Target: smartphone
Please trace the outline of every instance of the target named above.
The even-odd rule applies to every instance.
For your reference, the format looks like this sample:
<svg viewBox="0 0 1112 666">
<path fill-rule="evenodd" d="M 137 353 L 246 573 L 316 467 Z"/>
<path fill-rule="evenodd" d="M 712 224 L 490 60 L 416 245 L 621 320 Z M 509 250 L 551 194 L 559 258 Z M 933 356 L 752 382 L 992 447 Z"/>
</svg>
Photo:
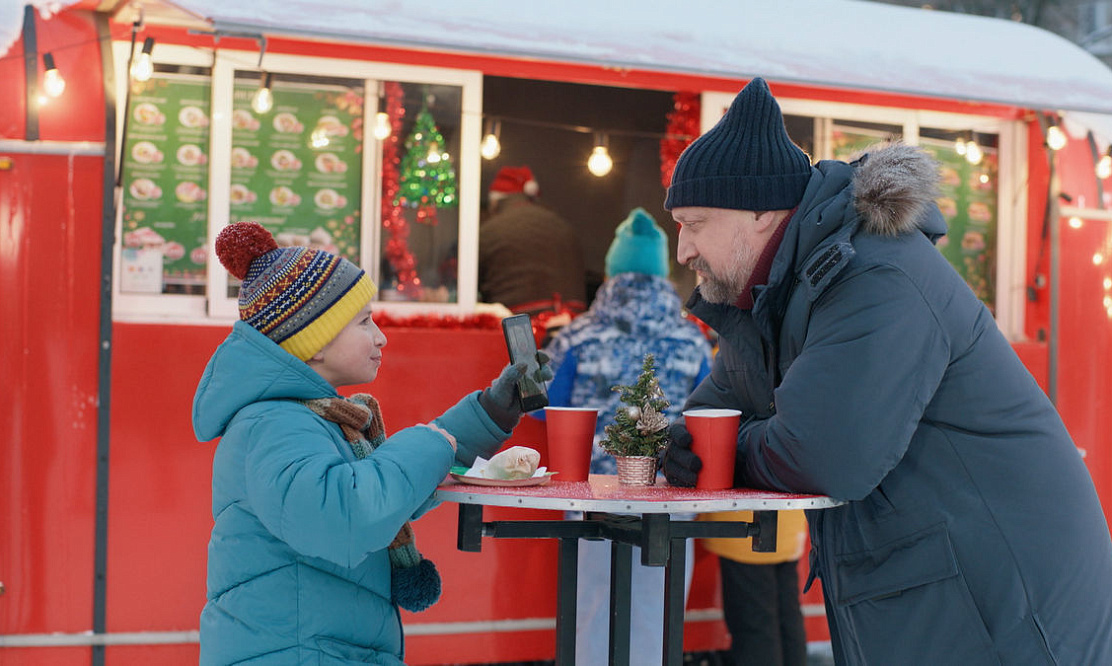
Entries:
<svg viewBox="0 0 1112 666">
<path fill-rule="evenodd" d="M 548 397 L 544 382 L 534 379 L 539 367 L 537 359 L 537 349 L 529 314 L 520 314 L 502 319 L 502 326 L 511 364 L 522 362 L 529 364 L 525 374 L 517 384 L 522 410 L 529 411 L 539 409 L 548 405 Z"/>
</svg>

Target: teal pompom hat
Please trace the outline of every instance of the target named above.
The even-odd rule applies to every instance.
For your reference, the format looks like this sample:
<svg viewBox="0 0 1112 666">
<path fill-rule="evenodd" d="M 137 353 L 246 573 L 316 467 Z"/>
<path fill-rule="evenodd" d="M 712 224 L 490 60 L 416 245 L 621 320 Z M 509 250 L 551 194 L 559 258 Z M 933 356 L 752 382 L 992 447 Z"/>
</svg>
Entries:
<svg viewBox="0 0 1112 666">
<path fill-rule="evenodd" d="M 642 208 L 637 207 L 616 227 L 615 236 L 605 257 L 605 270 L 608 277 L 627 272 L 641 273 L 668 278 L 670 270 L 668 242 L 667 236 L 652 216 Z"/>
<path fill-rule="evenodd" d="M 754 211 L 787 210 L 796 207 L 801 200 L 812 172 L 811 162 L 806 153 L 792 142 L 786 131 L 779 106 L 763 78 L 754 78 L 735 98 L 727 112 L 716 125 L 686 148 L 677 161 L 664 206 L 666 210 L 691 206 Z"/>
</svg>

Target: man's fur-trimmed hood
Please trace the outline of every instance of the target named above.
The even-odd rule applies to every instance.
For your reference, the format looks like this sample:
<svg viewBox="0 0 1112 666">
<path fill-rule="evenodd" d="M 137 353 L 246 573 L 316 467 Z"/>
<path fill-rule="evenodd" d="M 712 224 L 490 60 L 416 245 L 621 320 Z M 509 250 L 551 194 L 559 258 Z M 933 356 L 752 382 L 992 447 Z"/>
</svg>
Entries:
<svg viewBox="0 0 1112 666">
<path fill-rule="evenodd" d="M 895 236 L 917 229 L 929 214 L 938 195 L 939 167 L 933 157 L 921 148 L 901 143 L 893 143 L 873 148 L 861 158 L 853 180 L 855 207 L 862 217 L 862 230 L 872 234 Z"/>
</svg>

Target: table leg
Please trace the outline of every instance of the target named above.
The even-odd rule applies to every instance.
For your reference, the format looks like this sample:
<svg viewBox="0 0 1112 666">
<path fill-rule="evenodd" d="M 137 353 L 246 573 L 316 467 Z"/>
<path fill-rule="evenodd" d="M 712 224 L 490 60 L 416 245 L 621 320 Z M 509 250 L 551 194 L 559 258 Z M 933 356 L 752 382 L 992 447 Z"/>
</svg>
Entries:
<svg viewBox="0 0 1112 666">
<path fill-rule="evenodd" d="M 610 648 L 609 665 L 614 666 L 628 666 L 630 657 L 632 545 L 625 543 L 611 542 L 610 604 Z"/>
<path fill-rule="evenodd" d="M 680 666 L 683 661 L 683 643 L 685 602 L 684 597 L 686 562 L 686 539 L 670 539 L 670 556 L 665 568 L 663 652 L 663 666 Z"/>
<path fill-rule="evenodd" d="M 756 535 L 752 537 L 752 548 L 754 552 L 775 552 L 776 548 L 778 523 L 778 511 L 754 511 L 754 522 L 757 524 L 758 530 Z"/>
<path fill-rule="evenodd" d="M 458 514 L 457 547 L 460 551 L 469 552 L 480 552 L 483 526 L 483 505 L 460 504 Z"/>
<path fill-rule="evenodd" d="M 556 649 L 555 660 L 556 666 L 575 666 L 576 638 L 578 538 L 559 538 L 557 585 Z"/>
</svg>

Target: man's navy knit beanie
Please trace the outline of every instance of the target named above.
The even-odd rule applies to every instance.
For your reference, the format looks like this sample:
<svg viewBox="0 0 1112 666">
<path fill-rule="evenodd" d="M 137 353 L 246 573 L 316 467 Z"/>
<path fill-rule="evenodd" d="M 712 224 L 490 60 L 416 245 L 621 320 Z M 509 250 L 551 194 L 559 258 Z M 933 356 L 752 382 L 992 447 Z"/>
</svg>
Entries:
<svg viewBox="0 0 1112 666">
<path fill-rule="evenodd" d="M 801 200 L 812 172 L 810 159 L 787 135 L 779 106 L 762 78 L 755 78 L 738 94 L 727 112 L 716 125 L 686 148 L 677 161 L 664 206 L 668 210 L 678 207 L 693 206 L 755 211 L 793 209 Z"/>
</svg>

